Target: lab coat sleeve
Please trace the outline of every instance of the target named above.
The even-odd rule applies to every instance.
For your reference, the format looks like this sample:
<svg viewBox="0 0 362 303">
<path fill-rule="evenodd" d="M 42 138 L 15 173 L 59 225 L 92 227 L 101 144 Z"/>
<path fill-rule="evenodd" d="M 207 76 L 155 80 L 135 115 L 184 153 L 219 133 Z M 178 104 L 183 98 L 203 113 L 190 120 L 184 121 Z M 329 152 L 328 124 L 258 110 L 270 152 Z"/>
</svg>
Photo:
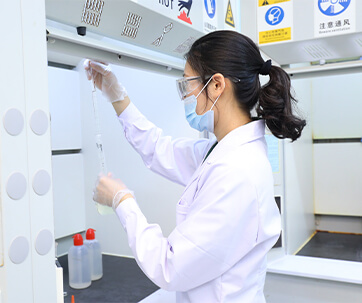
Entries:
<svg viewBox="0 0 362 303">
<path fill-rule="evenodd" d="M 179 225 L 175 229 L 168 238 L 163 237 L 160 227 L 155 224 L 148 224 L 134 199 L 129 199 L 121 203 L 116 211 L 127 233 L 129 243 L 138 264 L 146 275 L 161 288 L 171 291 L 187 291 L 219 277 L 249 252 L 256 244 L 258 225 L 257 199 L 253 185 L 245 178 L 239 174 L 217 168 L 208 178 L 209 182 L 198 193 L 193 203 L 197 209 L 193 212 Z"/>
<path fill-rule="evenodd" d="M 126 138 L 132 146 L 141 156 L 145 165 L 153 171 L 165 177 L 170 180 L 185 186 L 188 182 L 210 147 L 213 143 L 206 139 L 198 139 L 198 140 L 183 138 L 172 140 L 171 136 L 163 136 L 162 130 L 146 119 L 139 111 L 132 102 L 118 117 L 120 122 L 123 127 Z"/>
</svg>

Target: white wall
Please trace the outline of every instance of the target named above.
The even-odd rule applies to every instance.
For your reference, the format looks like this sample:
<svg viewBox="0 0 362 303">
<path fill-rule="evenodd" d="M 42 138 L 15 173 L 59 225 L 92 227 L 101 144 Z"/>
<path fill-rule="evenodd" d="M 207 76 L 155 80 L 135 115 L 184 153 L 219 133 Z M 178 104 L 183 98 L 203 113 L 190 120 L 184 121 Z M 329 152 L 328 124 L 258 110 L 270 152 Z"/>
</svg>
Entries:
<svg viewBox="0 0 362 303">
<path fill-rule="evenodd" d="M 362 116 L 362 84 L 362 73 L 358 74 L 354 74 L 322 77 L 312 79 L 313 91 L 313 136 L 315 139 L 328 138 L 362 138 L 362 123 L 360 123 Z"/>
<path fill-rule="evenodd" d="M 350 216 L 362 216 L 362 186 L 361 182 L 362 178 L 362 143 L 324 143 L 324 144 L 314 144 L 314 177 L 315 191 L 314 195 L 315 203 L 315 213 L 320 214 Z"/>
<path fill-rule="evenodd" d="M 63 238 L 85 230 L 85 212 L 84 189 L 84 167 L 82 154 L 66 154 L 64 155 L 56 155 L 52 157 L 53 179 L 54 213 L 54 221 L 55 239 Z"/>
<path fill-rule="evenodd" d="M 360 217 L 345 216 L 337 215 L 339 216 L 331 215 L 316 215 L 316 227 L 318 230 L 345 233 L 349 233 L 362 234 L 362 221 Z"/>
<path fill-rule="evenodd" d="M 62 238 L 73 235 L 75 233 L 84 231 L 85 227 L 84 179 L 83 158 L 82 154 L 78 153 L 69 153 L 73 150 L 82 150 L 81 129 L 80 96 L 79 72 L 74 71 L 61 68 L 48 67 L 49 107 L 51 119 L 51 133 L 52 151 L 57 151 L 58 154 L 52 156 L 53 191 L 54 205 L 54 223 L 55 237 L 59 244 L 59 253 L 62 254 L 68 251 L 70 245 L 68 243 L 63 249 Z"/>
<path fill-rule="evenodd" d="M 314 160 L 315 212 L 319 214 L 351 216 L 362 216 L 362 188 L 360 180 L 362 179 L 362 142 L 346 142 L 344 143 L 322 143 L 314 144 Z M 315 139 L 345 139 L 362 137 L 362 104 L 361 100 L 362 90 L 362 73 L 339 76 L 331 76 L 313 79 L 313 134 Z"/>
<path fill-rule="evenodd" d="M 174 184 L 150 171 L 145 167 L 139 155 L 133 150 L 124 137 L 122 128 L 111 105 L 103 100 L 102 96 L 98 93 L 98 98 L 100 117 L 107 168 L 124 181 L 127 186 L 135 192 L 136 198 L 141 208 L 149 222 L 158 223 L 167 237 L 175 226 L 175 207 L 183 190 L 181 186 Z M 146 117 L 163 129 L 165 134 L 177 137 L 184 136 L 197 138 L 200 134 L 190 128 L 184 116 L 183 104 L 180 100 L 176 90 L 175 77 L 118 66 L 112 66 L 118 78 L 126 88 L 132 101 Z M 96 236 L 100 240 L 103 252 L 110 254 L 123 255 L 132 255 L 128 245 L 125 232 L 115 215 L 102 216 L 98 214 L 92 200 L 92 192 L 99 169 L 98 158 L 94 138 L 95 130 L 91 94 L 91 85 L 86 78 L 82 69 L 81 72 L 82 129 L 85 181 L 86 219 L 86 226 L 96 229 Z"/>
<path fill-rule="evenodd" d="M 81 130 L 80 99 L 79 76 L 77 72 L 60 68 L 52 67 L 48 67 L 49 108 L 51 117 L 51 128 L 52 150 L 64 150 L 81 149 Z"/>
<path fill-rule="evenodd" d="M 285 209 L 286 216 L 285 219 L 286 228 L 287 254 L 294 254 L 309 238 L 315 230 L 314 215 L 313 192 L 313 155 L 312 132 L 312 121 L 311 116 L 312 112 L 311 93 L 311 80 L 292 80 L 292 85 L 295 91 L 298 102 L 298 107 L 301 114 L 307 121 L 307 125 L 304 129 L 301 138 L 292 143 L 286 139 L 284 143 L 284 163 Z"/>
<path fill-rule="evenodd" d="M 264 291 L 267 303 L 335 303 L 356 302 L 360 302 L 362 294 L 362 287 L 358 284 L 347 283 L 310 278 L 288 275 L 268 273 L 266 279 Z"/>
</svg>

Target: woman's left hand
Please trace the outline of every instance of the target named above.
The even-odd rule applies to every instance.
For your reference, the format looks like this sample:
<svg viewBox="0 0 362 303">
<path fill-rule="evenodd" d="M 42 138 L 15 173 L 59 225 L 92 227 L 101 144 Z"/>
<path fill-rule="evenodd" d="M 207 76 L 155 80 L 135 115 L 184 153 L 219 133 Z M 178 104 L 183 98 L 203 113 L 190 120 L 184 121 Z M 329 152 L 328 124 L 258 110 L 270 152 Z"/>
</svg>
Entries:
<svg viewBox="0 0 362 303">
<path fill-rule="evenodd" d="M 117 207 L 124 196 L 128 195 L 131 197 L 135 196 L 133 194 L 120 179 L 115 179 L 110 172 L 107 176 L 101 174 L 99 175 L 96 184 L 95 188 L 93 192 L 93 200 L 103 205 L 115 208 Z M 118 201 L 114 201 L 119 197 Z"/>
</svg>

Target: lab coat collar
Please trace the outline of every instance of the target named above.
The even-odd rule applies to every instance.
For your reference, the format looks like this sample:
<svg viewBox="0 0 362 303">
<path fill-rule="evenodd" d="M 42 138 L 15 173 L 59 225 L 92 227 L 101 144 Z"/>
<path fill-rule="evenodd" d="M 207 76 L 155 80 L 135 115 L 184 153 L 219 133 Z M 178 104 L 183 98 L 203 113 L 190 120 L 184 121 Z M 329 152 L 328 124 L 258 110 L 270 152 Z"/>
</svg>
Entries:
<svg viewBox="0 0 362 303">
<path fill-rule="evenodd" d="M 249 142 L 259 139 L 265 135 L 265 121 L 262 119 L 256 120 L 241 126 L 233 130 L 226 135 L 216 146 L 212 152 L 206 160 L 207 164 L 210 164 L 216 160 L 221 156 L 223 156 L 227 152 L 235 147 L 240 146 Z"/>
</svg>

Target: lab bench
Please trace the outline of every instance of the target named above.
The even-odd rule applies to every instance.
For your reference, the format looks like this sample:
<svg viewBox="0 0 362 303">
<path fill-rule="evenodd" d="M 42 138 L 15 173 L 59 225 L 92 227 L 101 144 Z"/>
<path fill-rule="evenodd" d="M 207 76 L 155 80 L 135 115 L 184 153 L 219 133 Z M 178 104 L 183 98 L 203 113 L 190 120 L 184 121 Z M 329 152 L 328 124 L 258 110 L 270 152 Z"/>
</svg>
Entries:
<svg viewBox="0 0 362 303">
<path fill-rule="evenodd" d="M 154 283 L 147 278 L 138 266 L 135 260 L 131 258 L 103 255 L 103 277 L 99 280 L 93 281 L 90 287 L 78 290 L 70 288 L 69 284 L 68 265 L 68 260 L 67 255 L 59 258 L 59 262 L 63 268 L 63 275 L 64 291 L 68 293 L 64 299 L 64 303 L 71 303 L 71 298 L 74 294 L 75 303 L 135 303 L 140 301 L 159 289 Z"/>
</svg>

